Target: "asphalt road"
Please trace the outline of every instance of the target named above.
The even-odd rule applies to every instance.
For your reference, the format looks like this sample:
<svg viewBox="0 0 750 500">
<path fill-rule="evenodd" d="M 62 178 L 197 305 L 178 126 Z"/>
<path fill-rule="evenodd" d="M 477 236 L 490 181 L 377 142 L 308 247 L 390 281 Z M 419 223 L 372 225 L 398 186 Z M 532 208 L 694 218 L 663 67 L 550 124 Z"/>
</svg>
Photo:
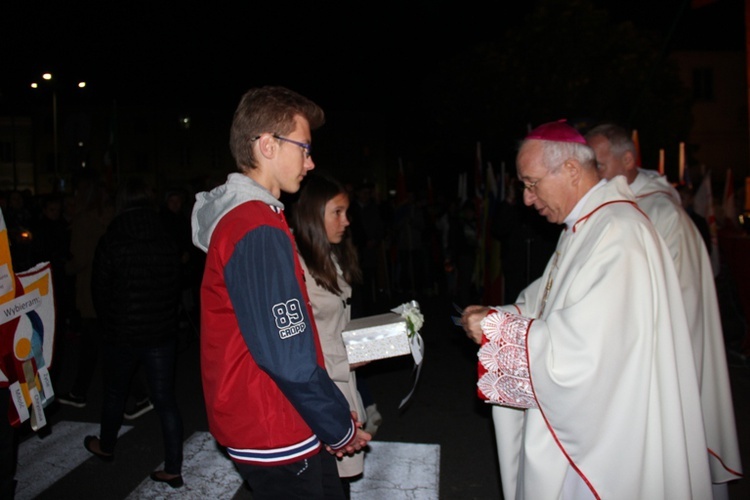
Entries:
<svg viewBox="0 0 750 500">
<path fill-rule="evenodd" d="M 476 398 L 476 348 L 450 320 L 453 310 L 449 299 L 439 297 L 393 297 L 384 301 L 382 313 L 411 298 L 419 300 L 425 316 L 425 323 L 421 333 L 425 343 L 425 359 L 413 399 L 400 411 L 397 406 L 413 385 L 413 363 L 410 355 L 376 362 L 367 367 L 365 375 L 384 420 L 374 440 L 394 442 L 440 444 L 440 465 L 439 498 L 443 500 L 502 499 L 489 407 Z M 42 500 L 68 498 L 95 499 L 126 499 L 163 460 L 159 422 L 153 411 L 132 422 L 133 428 L 123 435 L 118 444 L 114 463 L 106 464 L 93 457 L 86 460 L 36 497 Z M 197 334 L 188 327 L 183 333 L 178 360 L 177 391 L 185 426 L 185 437 L 208 431 L 200 382 Z M 750 447 L 750 407 L 747 396 L 750 392 L 750 368 L 734 358 L 730 367 L 744 463 L 748 463 Z M 67 421 L 97 423 L 100 409 L 101 387 L 98 377 L 89 394 L 88 406 L 81 409 L 53 404 L 46 411 L 51 433 L 45 440 L 54 436 L 56 424 Z M 77 348 L 75 337 L 68 335 L 56 361 L 61 373 L 55 389 L 62 392 L 67 390 L 73 373 L 73 359 Z M 747 479 L 730 484 L 730 500 L 750 499 Z M 252 499 L 251 494 L 241 486 L 233 496 L 233 500 Z M 26 427 L 20 430 L 22 440 L 39 438 Z M 68 444 L 73 448 L 82 446 L 82 441 Z"/>
</svg>

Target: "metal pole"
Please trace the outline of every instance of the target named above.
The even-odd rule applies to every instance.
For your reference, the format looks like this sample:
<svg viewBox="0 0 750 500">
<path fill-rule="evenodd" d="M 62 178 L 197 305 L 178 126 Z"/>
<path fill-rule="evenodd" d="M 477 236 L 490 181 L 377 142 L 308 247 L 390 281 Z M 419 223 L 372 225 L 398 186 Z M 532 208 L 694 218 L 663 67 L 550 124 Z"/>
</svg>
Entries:
<svg viewBox="0 0 750 500">
<path fill-rule="evenodd" d="M 13 171 L 13 189 L 16 190 L 18 189 L 18 169 L 16 153 L 16 132 L 15 115 L 11 115 L 11 130 L 12 138 L 11 147 L 11 151 Z"/>
<path fill-rule="evenodd" d="M 53 90 L 52 104 L 53 112 L 53 135 L 54 157 L 54 166 L 55 182 L 57 183 L 59 176 L 59 170 L 58 147 L 58 131 L 57 108 L 57 103 L 56 90 L 54 87 Z"/>
</svg>

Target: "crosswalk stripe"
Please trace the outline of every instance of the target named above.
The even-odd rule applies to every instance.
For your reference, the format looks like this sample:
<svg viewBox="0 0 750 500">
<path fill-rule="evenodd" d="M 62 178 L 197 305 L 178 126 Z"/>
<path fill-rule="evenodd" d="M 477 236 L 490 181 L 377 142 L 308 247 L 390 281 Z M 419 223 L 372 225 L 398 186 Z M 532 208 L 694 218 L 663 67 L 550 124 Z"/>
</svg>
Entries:
<svg viewBox="0 0 750 500">
<path fill-rule="evenodd" d="M 83 446 L 83 441 L 86 435 L 98 435 L 100 427 L 98 423 L 62 421 L 54 425 L 54 431 L 43 438 L 33 436 L 25 440 L 19 445 L 16 478 L 17 482 L 15 499 L 20 500 L 30 500 L 46 489 L 92 456 Z M 132 429 L 132 426 L 122 426 L 119 433 L 120 436 Z"/>
<path fill-rule="evenodd" d="M 435 500 L 439 498 L 440 446 L 435 444 L 423 444 L 371 441 L 369 445 L 370 450 L 365 457 L 365 467 L 363 477 L 351 484 L 351 496 L 353 500 L 381 500 L 385 498 L 392 500 Z"/>
<path fill-rule="evenodd" d="M 194 434 L 184 443 L 183 452 L 183 465 L 182 474 L 185 482 L 184 486 L 178 489 L 174 489 L 164 483 L 158 483 L 147 478 L 126 498 L 129 500 L 141 500 L 177 498 L 186 500 L 211 498 L 216 499 L 231 499 L 241 486 L 243 481 L 230 459 L 221 452 L 212 436 L 207 432 L 199 432 Z M 158 468 L 163 470 L 164 462 Z"/>
<path fill-rule="evenodd" d="M 362 479 L 352 483 L 351 494 L 353 500 L 381 500 L 385 498 L 392 500 L 433 500 L 438 498 L 440 445 L 372 441 L 365 459 L 365 473 Z M 167 485 L 146 479 L 128 496 L 128 500 L 141 500 L 178 498 L 182 499 L 231 498 L 242 485 L 242 480 L 230 460 L 219 451 L 215 442 L 209 433 L 196 433 L 185 443 L 183 473 L 186 485 L 178 490 L 172 489 Z"/>
<path fill-rule="evenodd" d="M 440 445 L 371 441 L 365 460 L 365 470 L 363 478 L 351 484 L 351 496 L 353 500 L 433 500 L 438 499 L 440 450 Z M 79 422 L 61 421 L 55 425 L 54 432 L 42 439 L 35 436 L 24 441 L 19 447 L 16 500 L 31 500 L 92 456 L 82 445 L 85 435 L 98 435 L 99 424 Z M 243 481 L 233 464 L 208 432 L 195 432 L 184 444 L 183 477 L 186 485 L 176 490 L 163 483 L 157 483 L 147 477 L 128 495 L 127 500 L 176 499 L 232 498 L 242 486 Z M 130 430 L 133 426 L 122 426 L 120 435 Z"/>
</svg>

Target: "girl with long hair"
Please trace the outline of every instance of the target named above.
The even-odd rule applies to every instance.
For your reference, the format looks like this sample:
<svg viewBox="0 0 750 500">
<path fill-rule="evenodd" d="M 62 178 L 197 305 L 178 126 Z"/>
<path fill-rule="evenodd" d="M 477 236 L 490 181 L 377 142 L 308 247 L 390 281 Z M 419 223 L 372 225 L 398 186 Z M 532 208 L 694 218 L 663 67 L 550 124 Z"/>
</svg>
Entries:
<svg viewBox="0 0 750 500">
<path fill-rule="evenodd" d="M 362 275 L 358 261 L 356 248 L 351 239 L 347 214 L 349 206 L 349 196 L 345 187 L 335 179 L 325 174 L 309 174 L 292 211 L 290 222 L 297 245 L 323 353 L 328 374 L 339 388 L 361 421 L 366 415 L 358 389 L 354 369 L 363 364 L 350 365 L 341 333 L 351 318 L 351 305 L 352 285 L 362 282 Z M 351 497 L 349 482 L 363 475 L 365 453 L 361 452 L 339 459 L 338 468 L 347 498 Z"/>
</svg>

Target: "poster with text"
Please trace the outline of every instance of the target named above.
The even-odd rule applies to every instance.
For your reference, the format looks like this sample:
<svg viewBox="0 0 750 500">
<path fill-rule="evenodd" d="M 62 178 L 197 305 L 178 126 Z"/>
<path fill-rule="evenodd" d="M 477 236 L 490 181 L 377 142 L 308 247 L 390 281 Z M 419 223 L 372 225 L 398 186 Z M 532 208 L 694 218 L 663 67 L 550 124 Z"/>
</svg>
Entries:
<svg viewBox="0 0 750 500">
<path fill-rule="evenodd" d="M 15 427 L 30 419 L 32 428 L 36 430 L 47 424 L 43 409 L 54 399 L 54 393 L 49 373 L 54 345 L 55 307 L 50 264 L 46 262 L 39 263 L 26 271 L 15 273 L 12 264 L 7 228 L 0 211 L 0 387 L 9 388 L 11 401 L 8 418 Z"/>
</svg>

